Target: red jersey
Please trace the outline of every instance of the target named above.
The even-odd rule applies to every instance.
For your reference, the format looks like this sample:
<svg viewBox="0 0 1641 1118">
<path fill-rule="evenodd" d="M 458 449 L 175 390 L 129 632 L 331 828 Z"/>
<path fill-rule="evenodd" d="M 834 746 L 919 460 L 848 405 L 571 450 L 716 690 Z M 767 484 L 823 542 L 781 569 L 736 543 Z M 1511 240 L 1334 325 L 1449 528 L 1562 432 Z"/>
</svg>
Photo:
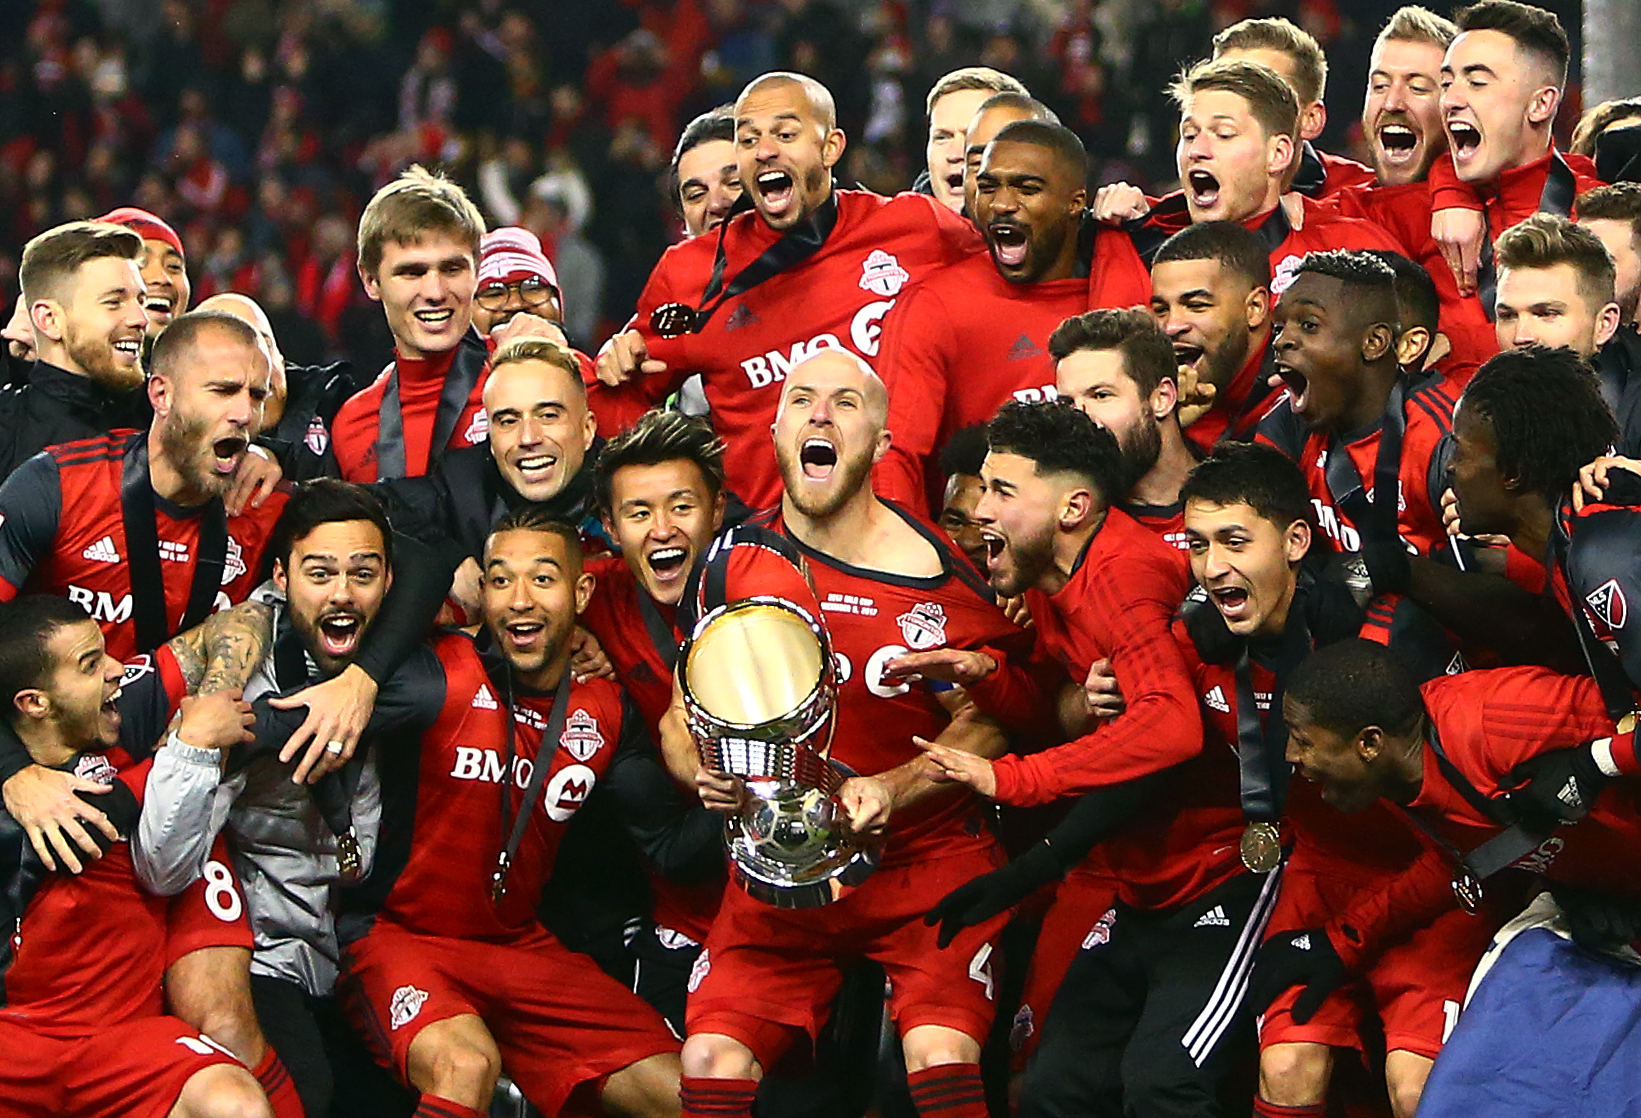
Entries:
<svg viewBox="0 0 1641 1118">
<path fill-rule="evenodd" d="M 1317 524 L 1337 550 L 1352 554 L 1362 551 L 1359 527 L 1340 505 L 1357 483 L 1372 501 L 1373 481 L 1383 423 L 1377 420 L 1365 429 L 1338 436 L 1328 431 L 1310 430 L 1294 412 L 1286 395 L 1259 426 L 1258 438 L 1297 459 L 1306 476 Z M 1414 382 L 1406 397 L 1399 477 L 1398 529 L 1403 540 L 1425 556 L 1448 541 L 1440 513 L 1440 498 L 1447 485 L 1447 470 L 1452 448 L 1450 435 L 1456 391 L 1439 377 Z M 1328 466 L 1342 444 L 1355 470 L 1354 478 Z"/>
<path fill-rule="evenodd" d="M 1325 176 L 1319 190 L 1314 193 L 1306 192 L 1308 196 L 1320 199 L 1328 198 L 1346 189 L 1374 185 L 1377 180 L 1373 169 L 1355 160 L 1316 149 Z M 1304 146 L 1310 147 L 1308 140 Z"/>
<path fill-rule="evenodd" d="M 1138 524 L 1154 533 L 1167 545 L 1177 550 L 1189 573 L 1189 543 L 1183 528 L 1183 500 L 1166 506 L 1131 504 L 1124 504 L 1121 509 Z"/>
<path fill-rule="evenodd" d="M 994 604 L 989 590 L 932 527 L 890 504 L 937 551 L 942 571 L 933 577 L 902 576 L 851 566 L 796 542 L 813 583 L 838 667 L 837 701 L 831 758 L 864 776 L 884 772 L 922 756 L 912 736 L 935 740 L 951 721 L 939 698 L 943 685 L 884 681 L 883 666 L 904 653 L 944 647 L 1024 650 L 1022 634 Z M 975 796 L 938 795 L 894 815 L 883 865 L 898 865 L 990 848 L 994 841 L 981 821 Z M 778 509 L 763 515 L 770 527 L 785 532 Z"/>
<path fill-rule="evenodd" d="M 1109 657 L 1122 684 L 1127 707 L 1123 714 L 1078 739 L 1034 754 L 1005 756 L 994 762 L 998 801 L 1025 807 L 1143 776 L 1191 759 L 1201 752 L 1202 732 L 1189 669 L 1172 632 L 1172 622 L 1191 580 L 1178 552 L 1114 507 L 1086 547 L 1066 586 L 1051 596 L 1029 589 L 1026 595 L 1041 651 L 1060 663 L 1074 681 L 1083 681 L 1092 662 Z"/>
<path fill-rule="evenodd" d="M 873 473 L 877 493 L 919 507 L 934 507 L 931 494 L 943 481 L 935 458 L 957 429 L 988 421 L 1008 399 L 1038 401 L 1055 397 L 1055 364 L 1048 351 L 1048 337 L 1061 322 L 1088 309 L 1088 282 L 1083 277 L 1015 285 L 998 273 L 989 253 L 981 253 L 937 272 L 908 290 L 884 321 L 881 356 L 876 365 L 888 387 L 890 399 L 888 426 L 893 439 L 887 456 Z M 1113 230 L 1103 230 L 1100 237 L 1121 236 Z"/>
<path fill-rule="evenodd" d="M 1596 739 L 1614 737 L 1617 732 L 1593 678 L 1562 676 L 1540 667 L 1514 667 L 1468 672 L 1431 681 L 1421 688 L 1426 710 L 1449 760 L 1484 796 L 1493 797 L 1512 784 L 1509 773 L 1521 763 L 1548 751 L 1582 746 Z M 1634 853 L 1641 848 L 1641 818 L 1629 789 L 1612 786 L 1599 795 L 1587 819 L 1559 829 L 1515 865 L 1558 881 L 1614 888 L 1634 894 L 1641 886 Z M 1432 748 L 1425 746 L 1423 787 L 1408 809 L 1423 817 L 1461 851 L 1471 851 L 1503 828 L 1477 811 L 1443 774 Z"/>
<path fill-rule="evenodd" d="M 432 447 L 446 381 L 452 370 L 473 380 L 459 414 L 445 419 L 451 430 L 443 450 L 487 442 L 488 420 L 481 401 L 488 369 L 491 343 L 472 329 L 454 348 L 421 361 L 397 356 L 372 383 L 344 402 L 331 427 L 334 452 L 344 480 L 363 484 L 379 480 L 378 461 L 380 422 L 390 378 L 397 376 L 400 412 L 402 416 L 404 473 L 391 475 L 412 477 L 425 475 L 434 456 Z"/>
<path fill-rule="evenodd" d="M 1182 431 L 1195 449 L 1204 456 L 1211 453 L 1215 444 L 1222 440 L 1245 441 L 1252 439 L 1257 425 L 1274 406 L 1281 393 L 1269 383 L 1275 374 L 1274 355 L 1268 333 L 1262 342 L 1252 346 L 1241 368 L 1228 384 L 1217 392 L 1208 410 Z"/>
<path fill-rule="evenodd" d="M 666 362 L 668 371 L 644 382 L 647 395 L 657 403 L 676 390 L 690 374 L 701 373 L 715 428 L 729 446 L 725 459 L 728 487 L 753 508 L 778 505 L 783 490 L 769 434 L 787 370 L 820 348 L 845 349 L 871 361 L 878 356 L 882 322 L 905 288 L 940 267 L 958 262 L 982 247 L 973 225 L 925 195 L 905 193 L 889 198 L 864 191 L 836 190 L 836 222 L 818 252 L 718 307 L 702 332 L 667 339 L 652 332 L 649 322 L 654 309 L 670 303 L 701 305 L 720 243 L 725 247 L 725 286 L 781 237 L 753 211 L 729 218 L 718 235 L 704 235 L 668 248 L 638 298 L 636 323 L 652 358 Z"/>
<path fill-rule="evenodd" d="M 0 487 L 0 600 L 8 601 L 22 593 L 42 592 L 64 596 L 82 606 L 103 629 L 109 654 L 122 661 L 152 649 L 139 648 L 134 624 L 131 573 L 121 499 L 122 478 L 127 456 L 142 445 L 147 434 L 126 430 L 50 448 L 22 465 Z M 155 495 L 156 527 L 169 637 L 178 632 L 190 597 L 203 518 L 220 503 L 186 509 Z M 263 552 L 289 494 L 277 490 L 261 505 L 229 519 L 225 562 L 213 609 L 220 609 L 244 600 L 263 579 Z"/>
<path fill-rule="evenodd" d="M 469 636 L 449 632 L 432 646 L 443 671 L 444 700 L 436 722 L 422 735 L 420 750 L 381 756 L 382 822 L 375 867 L 364 885 L 347 893 L 337 929 L 344 942 L 358 939 L 379 919 L 416 934 L 505 943 L 540 929 L 536 909 L 551 871 L 563 832 L 634 732 L 642 736 L 642 725 L 617 684 L 600 678 L 570 685 L 568 715 L 531 820 L 509 870 L 507 890 L 498 904 L 491 899 L 491 876 L 505 841 L 500 795 L 509 744 L 505 690 L 492 679 Z M 554 704 L 554 695 L 514 694 L 511 810 L 517 809 L 531 777 Z"/>
</svg>

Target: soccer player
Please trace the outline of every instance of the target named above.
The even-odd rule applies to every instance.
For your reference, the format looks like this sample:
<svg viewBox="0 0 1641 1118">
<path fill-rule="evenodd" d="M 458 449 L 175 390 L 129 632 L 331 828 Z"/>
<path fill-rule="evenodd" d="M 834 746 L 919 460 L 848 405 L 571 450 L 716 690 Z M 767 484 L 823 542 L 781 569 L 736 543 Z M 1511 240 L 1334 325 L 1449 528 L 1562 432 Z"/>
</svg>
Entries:
<svg viewBox="0 0 1641 1118">
<path fill-rule="evenodd" d="M 670 166 L 671 196 L 676 204 L 687 236 L 694 237 L 714 230 L 727 219 L 733 206 L 743 193 L 735 149 L 735 126 L 732 106 L 724 105 L 699 115 L 688 124 L 680 135 Z"/>
<path fill-rule="evenodd" d="M 804 558 L 842 671 L 831 757 L 856 773 L 838 791 L 851 831 L 888 835 L 881 862 L 870 877 L 826 907 L 799 911 L 775 908 L 734 887 L 728 890 L 691 984 L 683 1093 L 685 1115 L 749 1115 L 758 1080 L 796 1038 L 817 1033 L 840 980 L 840 963 L 858 955 L 882 962 L 890 981 L 889 1008 L 901 1037 L 913 1101 L 924 1118 L 978 1118 L 987 1113 L 977 1060 L 994 1012 L 993 955 L 1002 917 L 983 922 L 942 951 L 921 918 L 937 897 L 995 865 L 996 843 L 974 815 L 975 800 L 942 787 L 938 768 L 920 753 L 914 740 L 936 738 L 954 747 L 1000 754 L 1005 743 L 995 724 L 975 711 L 965 693 L 915 672 L 889 673 L 885 667 L 910 649 L 933 655 L 972 655 L 997 667 L 1020 640 L 976 577 L 930 526 L 872 494 L 869 471 L 888 447 L 886 391 L 875 373 L 854 355 L 826 351 L 796 365 L 787 379 L 773 435 L 786 490 L 781 506 L 755 521 L 791 539 Z M 704 804 L 733 811 L 742 793 L 735 783 L 702 770 L 695 775 Z"/>
<path fill-rule="evenodd" d="M 1439 379 L 1404 382 L 1398 362 L 1398 309 L 1393 271 L 1367 253 L 1331 252 L 1309 255 L 1276 306 L 1273 346 L 1278 373 L 1288 385 L 1287 395 L 1260 424 L 1259 437 L 1294 457 L 1308 477 L 1318 528 L 1344 555 L 1362 555 L 1375 594 L 1399 592 L 1407 586 L 1406 555 L 1446 551 L 1448 542 L 1439 509 L 1446 479 L 1454 396 Z M 1390 478 L 1396 478 L 1401 493 L 1394 512 L 1378 503 Z"/>
<path fill-rule="evenodd" d="M 1198 452 L 1207 453 L 1220 439 L 1248 440 L 1259 420 L 1274 404 L 1275 394 L 1270 382 L 1274 374 L 1270 349 L 1272 296 L 1270 252 L 1258 234 L 1233 221 L 1209 221 L 1188 226 L 1161 243 L 1151 266 L 1149 304 L 1155 318 L 1172 343 L 1180 378 L 1194 381 L 1194 389 L 1183 395 L 1208 402 L 1205 411 L 1196 403 L 1197 417 L 1181 425 Z"/>
<path fill-rule="evenodd" d="M 1057 115 L 1040 101 L 1023 92 L 1000 92 L 984 100 L 968 123 L 965 132 L 964 197 L 963 214 L 972 215 L 974 211 L 977 174 L 985 149 L 1003 128 L 1018 121 L 1033 120 L 1055 125 L 1061 124 Z"/>
<path fill-rule="evenodd" d="M 682 796 L 655 761 L 641 716 L 615 683 L 604 679 L 575 680 L 568 668 L 570 635 L 592 589 L 574 529 L 527 511 L 504 519 L 487 543 L 484 565 L 485 626 L 494 652 L 481 655 L 473 637 L 454 631 L 434 641 L 439 668 L 422 685 L 439 699 L 439 715 L 416 750 L 381 751 L 382 837 L 370 878 L 342 899 L 336 927 L 344 948 L 344 999 L 375 1057 L 423 1094 L 418 1114 L 434 1118 L 485 1114 L 501 1067 L 543 1114 L 583 1111 L 645 1116 L 678 1114 L 678 1047 L 659 1016 L 585 957 L 567 950 L 539 921 L 535 913 L 566 828 L 591 795 L 613 796 L 647 852 L 664 866 L 721 862 L 720 828 L 706 812 L 695 812 L 693 829 L 676 827 Z"/>
<path fill-rule="evenodd" d="M 343 478 L 357 482 L 422 476 L 450 450 L 482 443 L 487 435 L 481 397 L 492 343 L 527 334 L 563 337 L 557 325 L 524 311 L 487 338 L 473 328 L 473 309 L 484 220 L 463 190 L 448 179 L 414 167 L 376 192 L 361 216 L 358 235 L 358 269 L 368 297 L 381 303 L 394 341 L 394 362 L 369 386 L 357 392 L 339 411 L 331 434 Z"/>
<path fill-rule="evenodd" d="M 1397 248 L 1388 233 L 1370 222 L 1337 214 L 1335 207 L 1286 191 L 1286 176 L 1294 155 L 1300 108 L 1293 90 L 1273 71 L 1257 63 L 1232 59 L 1198 64 L 1175 81 L 1169 92 L 1182 113 L 1176 158 L 1183 189 L 1153 201 L 1126 184 L 1103 188 L 1095 210 L 1102 219 L 1122 219 L 1127 238 L 1103 238 L 1113 249 L 1101 252 L 1091 280 L 1091 307 L 1133 306 L 1150 298 L 1149 268 L 1162 241 L 1188 224 L 1221 220 L 1241 223 L 1260 235 L 1270 250 L 1273 295 L 1281 294 L 1305 253 L 1338 248 Z"/>
<path fill-rule="evenodd" d="M 102 216 L 96 221 L 127 227 L 138 233 L 144 242 L 141 272 L 145 288 L 143 304 L 148 323 L 146 334 L 151 343 L 176 319 L 190 308 L 192 290 L 186 267 L 186 258 L 181 238 L 171 226 L 158 216 L 137 207 L 120 207 Z"/>
<path fill-rule="evenodd" d="M 1398 320 L 1396 360 L 1403 373 L 1417 377 L 1426 373 L 1438 373 L 1452 388 L 1460 390 L 1474 372 L 1476 366 L 1453 357 L 1448 339 L 1440 333 L 1440 297 L 1436 284 L 1425 269 L 1403 254 L 1386 250 L 1370 250 L 1369 254 L 1384 263 L 1393 271 Z"/>
<path fill-rule="evenodd" d="M 1326 126 L 1325 94 L 1328 66 L 1323 49 L 1311 34 L 1285 18 L 1273 18 L 1239 20 L 1214 36 L 1212 58 L 1238 60 L 1262 64 L 1276 73 L 1293 90 L 1299 106 L 1299 148 L 1287 176 L 1288 188 L 1310 198 L 1324 198 L 1346 188 L 1373 181 L 1373 170 L 1353 160 L 1317 151 L 1312 144 Z"/>
<path fill-rule="evenodd" d="M 225 312 L 245 321 L 256 330 L 270 359 L 271 374 L 257 429 L 256 444 L 270 451 L 279 463 L 281 478 L 292 483 L 339 475 L 329 431 L 340 408 L 354 391 L 351 366 L 344 361 L 322 366 L 291 366 L 286 362 L 265 312 L 251 297 L 233 293 L 221 293 L 202 300 L 199 309 Z"/>
<path fill-rule="evenodd" d="M 973 516 L 983 490 L 980 472 L 987 450 L 984 423 L 956 431 L 941 452 L 941 470 L 947 479 L 942 501 L 935 520 L 937 524 L 979 571 L 984 572 L 987 565 L 987 550 Z"/>
<path fill-rule="evenodd" d="M 961 428 L 984 422 L 1008 399 L 1043 399 L 1053 394 L 1054 367 L 1048 351 L 1049 335 L 1062 320 L 1087 308 L 1088 272 L 1094 226 L 1084 222 L 1086 154 L 1077 135 L 1061 126 L 1026 120 L 1005 126 L 984 150 L 971 214 L 989 250 L 941 270 L 914 286 L 884 320 L 879 366 L 890 391 L 891 452 L 875 478 L 878 492 L 915 508 L 934 507 L 945 481 L 935 473 L 935 453 Z"/>
<path fill-rule="evenodd" d="M 1030 96 L 1023 84 L 1009 75 L 986 66 L 970 66 L 947 73 L 935 82 L 925 98 L 927 135 L 924 170 L 912 188 L 929 194 L 955 213 L 964 213 L 965 200 L 966 129 L 984 102 L 996 94 L 1005 92 Z"/>
<path fill-rule="evenodd" d="M 528 229 L 509 226 L 487 231 L 481 238 L 476 287 L 473 297 L 472 321 L 479 333 L 488 336 L 498 327 L 525 311 L 563 327 L 563 308 L 556 273 L 543 251 L 538 237 Z"/>
<path fill-rule="evenodd" d="M 1637 310 L 1641 303 L 1641 182 L 1624 182 L 1595 188 L 1580 195 L 1577 202 L 1577 223 L 1594 233 L 1611 255 L 1615 270 L 1615 301 L 1619 304 L 1621 325 L 1633 334 L 1637 329 Z"/>
<path fill-rule="evenodd" d="M 1623 330 L 1621 309 L 1617 301 L 1613 259 L 1594 232 L 1561 216 L 1537 213 L 1501 235 L 1494 252 L 1497 271 L 1496 332 L 1500 349 L 1540 346 L 1568 348 L 1590 361 L 1601 384 L 1602 397 L 1620 423 L 1619 451 L 1626 454 L 1641 454 L 1641 347 L 1633 330 Z"/>
<path fill-rule="evenodd" d="M 1070 318 L 1058 326 L 1049 340 L 1050 353 L 1056 362 L 1056 392 L 1117 438 L 1124 464 L 1125 496 L 1120 508 L 1180 551 L 1186 550 L 1180 490 L 1196 459 L 1179 426 L 1177 374 L 1173 348 L 1150 313 L 1142 310 L 1100 310 Z"/>
<path fill-rule="evenodd" d="M 1362 134 L 1367 139 L 1377 187 L 1392 187 L 1425 181 L 1434 160 L 1446 152 L 1446 136 L 1440 106 L 1440 69 L 1448 46 L 1458 32 L 1453 22 L 1420 6 L 1408 5 L 1395 10 L 1374 41 L 1361 120 Z"/>
<path fill-rule="evenodd" d="M 580 367 L 574 352 L 543 337 L 521 337 L 505 343 L 495 352 L 481 398 L 488 436 L 483 445 L 452 450 L 424 477 L 395 479 L 376 486 L 401 530 L 426 541 L 449 537 L 477 560 L 495 524 L 509 512 L 534 506 L 551 518 L 576 526 L 590 540 L 600 539 L 592 469 L 598 443 Z"/>
<path fill-rule="evenodd" d="M 129 839 L 135 827 L 149 767 L 131 764 L 133 754 L 146 756 L 165 732 L 171 709 L 159 672 L 141 669 L 126 683 L 124 667 L 106 654 L 102 633 L 81 608 L 61 598 L 32 594 L 0 608 L 0 689 L 8 694 L 6 717 L 36 763 L 74 771 L 101 787 L 119 826 L 105 854 L 80 874 L 47 871 L 12 816 L 0 811 L 0 843 L 6 847 L 5 922 L 12 930 L 1 953 L 4 1002 L 0 1007 L 0 1037 L 8 1056 L 0 1065 L 0 1090 L 12 1111 L 26 1118 L 134 1114 L 189 1118 L 270 1118 L 274 1114 L 256 1080 L 232 1054 L 194 1025 L 164 1014 L 162 978 L 168 957 L 167 901 L 142 890 L 137 881 Z M 186 702 L 172 737 L 213 747 L 238 743 L 246 732 L 240 705 L 225 696 L 214 701 Z M 229 877 L 207 901 L 221 907 L 242 905 Z M 132 687 L 133 697 L 116 706 L 123 685 Z"/>
<path fill-rule="evenodd" d="M 19 271 L 27 325 L 37 357 L 25 384 L 8 402 L 0 448 L 0 476 L 7 476 L 45 447 L 100 435 L 129 423 L 133 408 L 132 396 L 143 382 L 142 345 L 147 322 L 140 266 L 144 250 L 141 238 L 127 228 L 77 221 L 42 232 L 25 244 Z"/>
<path fill-rule="evenodd" d="M 716 430 L 726 440 L 729 489 L 752 507 L 770 507 L 780 499 L 779 475 L 764 434 L 778 404 L 781 383 L 798 360 L 821 348 L 842 349 L 869 357 L 877 355 L 882 322 L 905 287 L 940 265 L 956 262 L 979 246 L 972 226 L 924 195 L 904 194 L 888 200 L 868 192 L 834 189 L 830 176 L 848 142 L 836 125 L 832 96 L 822 85 L 803 75 L 771 72 L 751 82 L 736 103 L 740 176 L 755 211 L 730 218 L 716 235 L 676 244 L 663 255 L 640 297 L 634 330 L 616 336 L 599 356 L 599 379 L 614 385 L 643 374 L 645 393 L 658 403 L 694 372 L 702 375 Z M 720 282 L 710 282 L 718 260 L 723 263 Z"/>
</svg>

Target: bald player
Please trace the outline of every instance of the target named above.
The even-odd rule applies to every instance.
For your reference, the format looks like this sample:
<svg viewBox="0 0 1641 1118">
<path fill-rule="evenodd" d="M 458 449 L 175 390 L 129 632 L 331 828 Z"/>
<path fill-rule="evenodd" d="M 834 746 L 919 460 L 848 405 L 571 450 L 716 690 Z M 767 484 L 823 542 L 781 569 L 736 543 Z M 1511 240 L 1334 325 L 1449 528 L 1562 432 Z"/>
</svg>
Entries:
<svg viewBox="0 0 1641 1118">
<path fill-rule="evenodd" d="M 755 522 L 790 538 L 804 556 L 840 665 L 833 759 L 857 774 L 839 790 L 849 830 L 885 842 L 873 876 L 829 905 L 807 911 L 775 908 L 731 887 L 698 964 L 689 1005 L 683 1089 L 684 1115 L 749 1116 L 755 1083 L 793 1041 L 817 1032 L 839 983 L 839 965 L 861 955 L 882 963 L 890 981 L 888 1004 L 902 1041 L 912 1097 L 922 1118 L 983 1118 L 987 1113 L 977 1060 L 994 1013 L 993 952 L 1002 917 L 976 925 L 943 950 L 921 917 L 946 890 L 989 870 L 997 856 L 994 839 L 977 817 L 974 797 L 939 784 L 939 770 L 920 753 L 918 738 L 996 757 L 1006 746 L 996 723 L 978 712 L 966 692 L 923 675 L 890 673 L 886 665 L 905 650 L 965 652 L 999 664 L 1020 639 L 974 571 L 931 526 L 873 495 L 870 469 L 889 447 L 886 387 L 866 363 L 852 354 L 824 351 L 792 368 L 772 431 L 784 487 L 781 505 Z M 741 788 L 703 773 L 695 777 L 707 807 L 732 811 Z M 828 608 L 870 600 L 875 610 Z"/>
<path fill-rule="evenodd" d="M 616 337 L 598 358 L 599 379 L 611 385 L 642 375 L 647 392 L 659 403 L 693 373 L 701 373 L 715 428 L 727 443 L 727 486 L 753 507 L 768 507 L 780 501 L 780 478 L 766 435 L 779 401 L 782 382 L 797 363 L 821 348 L 844 349 L 870 359 L 878 355 L 882 322 L 906 287 L 941 265 L 955 263 L 979 246 L 972 227 L 930 197 L 908 193 L 889 199 L 866 191 L 835 189 L 831 176 L 847 145 L 829 92 L 811 77 L 785 72 L 761 75 L 741 91 L 735 109 L 740 177 L 753 209 L 730 218 L 717 235 L 676 244 L 663 255 L 639 299 L 635 330 Z M 747 269 L 768 251 L 764 268 Z"/>
<path fill-rule="evenodd" d="M 1078 136 L 1060 125 L 1031 120 L 1006 124 L 983 149 L 971 212 L 989 251 L 937 273 L 911 290 L 885 321 L 880 367 L 890 388 L 889 426 L 896 436 L 877 478 L 881 494 L 932 509 L 944 487 L 935 455 L 959 429 L 986 421 L 1008 399 L 1038 400 L 1053 397 L 1055 373 L 1048 337 L 1062 321 L 1087 309 L 1089 259 L 1096 227 L 1084 218 L 1086 155 Z"/>
</svg>

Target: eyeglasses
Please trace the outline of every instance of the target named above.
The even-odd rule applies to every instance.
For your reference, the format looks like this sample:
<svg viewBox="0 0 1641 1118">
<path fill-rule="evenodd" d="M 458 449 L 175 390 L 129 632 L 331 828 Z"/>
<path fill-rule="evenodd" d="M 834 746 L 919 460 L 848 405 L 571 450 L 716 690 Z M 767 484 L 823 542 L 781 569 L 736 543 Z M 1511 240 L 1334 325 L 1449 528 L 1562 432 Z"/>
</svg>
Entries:
<svg viewBox="0 0 1641 1118">
<path fill-rule="evenodd" d="M 545 304 L 556 296 L 556 289 L 539 278 L 529 277 L 515 284 L 488 283 L 476 292 L 474 298 L 479 306 L 488 311 L 499 311 L 509 303 L 511 295 L 516 295 L 526 307 L 536 307 Z"/>
</svg>

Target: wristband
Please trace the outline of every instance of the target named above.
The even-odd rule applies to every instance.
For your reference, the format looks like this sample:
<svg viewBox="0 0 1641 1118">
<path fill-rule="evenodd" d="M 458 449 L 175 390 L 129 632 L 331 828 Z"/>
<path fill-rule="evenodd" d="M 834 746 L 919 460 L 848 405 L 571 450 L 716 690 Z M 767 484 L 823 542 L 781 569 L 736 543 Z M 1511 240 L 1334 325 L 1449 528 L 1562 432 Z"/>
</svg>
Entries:
<svg viewBox="0 0 1641 1118">
<path fill-rule="evenodd" d="M 184 742 L 174 730 L 167 735 L 167 747 L 179 760 L 203 766 L 219 767 L 221 761 L 221 754 L 219 750 L 192 746 Z"/>
</svg>

